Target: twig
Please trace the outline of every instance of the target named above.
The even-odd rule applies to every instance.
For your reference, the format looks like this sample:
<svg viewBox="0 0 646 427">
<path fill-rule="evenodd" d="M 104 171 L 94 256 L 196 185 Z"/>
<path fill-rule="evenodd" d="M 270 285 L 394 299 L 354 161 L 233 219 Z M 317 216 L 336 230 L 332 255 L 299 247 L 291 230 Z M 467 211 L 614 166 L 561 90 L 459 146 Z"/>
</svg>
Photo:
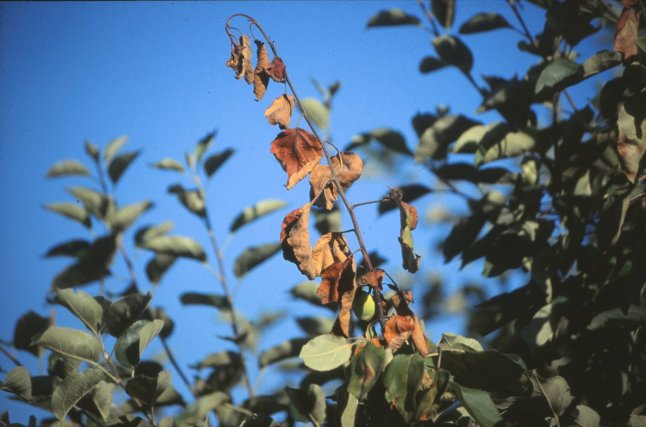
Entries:
<svg viewBox="0 0 646 427">
<path fill-rule="evenodd" d="M 549 408 L 553 415 L 556 423 L 556 427 L 560 427 L 560 423 L 559 418 L 542 386 L 535 371 L 532 371 L 532 374 L 538 385 L 540 390 L 543 395 L 544 396 Z"/>
<path fill-rule="evenodd" d="M 375 204 L 380 203 L 384 201 L 384 199 L 378 199 L 380 200 L 375 200 L 362 202 L 354 204 L 352 207 L 354 208 L 362 206 L 371 204 Z"/>
<path fill-rule="evenodd" d="M 439 31 L 435 22 L 434 16 L 431 11 L 427 8 L 423 0 L 418 0 L 418 3 L 430 24 L 433 33 L 436 37 L 440 36 L 440 35 Z"/>
<path fill-rule="evenodd" d="M 171 363 L 179 375 L 182 381 L 194 397 L 197 397 L 187 377 L 183 371 L 175 358 L 173 353 L 165 338 L 164 337 L 160 337 L 163 347 Z"/>
<path fill-rule="evenodd" d="M 514 0 L 508 0 L 508 3 L 519 22 L 523 29 L 525 35 L 529 41 L 532 45 L 533 46 L 535 46 L 535 41 L 523 19 L 522 16 L 518 10 L 516 4 Z"/>
<path fill-rule="evenodd" d="M 6 349 L 4 347 L 1 343 L 0 345 L 0 352 L 4 354 L 14 365 L 19 366 L 23 366 L 21 362 Z"/>
</svg>

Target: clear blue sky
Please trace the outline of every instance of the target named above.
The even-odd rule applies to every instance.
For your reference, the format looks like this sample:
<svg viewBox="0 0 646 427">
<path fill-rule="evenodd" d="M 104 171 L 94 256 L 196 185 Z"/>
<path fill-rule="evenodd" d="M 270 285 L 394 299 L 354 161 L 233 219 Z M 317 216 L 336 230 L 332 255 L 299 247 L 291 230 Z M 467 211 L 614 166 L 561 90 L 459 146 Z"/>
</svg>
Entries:
<svg viewBox="0 0 646 427">
<path fill-rule="evenodd" d="M 278 130 L 266 124 L 262 113 L 270 101 L 284 90 L 272 83 L 264 101 L 255 103 L 250 87 L 234 79 L 232 71 L 224 66 L 229 54 L 229 41 L 223 30 L 226 17 L 239 11 L 256 17 L 274 40 L 300 96 L 317 96 L 309 80 L 314 77 L 327 85 L 338 79 L 343 85 L 336 99 L 332 116 L 333 142 L 345 146 L 354 134 L 385 126 L 403 131 L 411 148 L 417 145 L 409 119 L 418 111 L 433 111 L 438 103 L 450 105 L 454 111 L 473 114 L 481 98 L 456 70 L 448 69 L 422 76 L 417 69 L 421 57 L 433 53 L 429 34 L 415 27 L 365 29 L 368 19 L 382 9 L 397 6 L 419 15 L 417 2 L 266 2 L 3 3 L 0 7 L 0 190 L 0 267 L 2 279 L 0 338 L 11 341 L 15 320 L 30 308 L 44 315 L 53 312 L 65 324 L 74 325 L 65 314 L 43 303 L 52 277 L 67 265 L 67 260 L 42 258 L 49 247 L 66 239 L 90 237 L 82 227 L 41 209 L 43 203 L 71 200 L 63 188 L 82 182 L 74 179 L 46 180 L 45 173 L 54 162 L 66 158 L 85 159 L 82 144 L 85 139 L 102 146 L 119 135 L 130 135 L 129 149 L 143 149 L 143 154 L 122 179 L 115 193 L 124 205 L 150 196 L 158 204 L 137 223 L 141 225 L 172 219 L 176 224 L 175 232 L 208 243 L 198 221 L 179 208 L 165 190 L 176 178 L 146 165 L 167 156 L 181 159 L 200 137 L 217 128 L 216 151 L 230 146 L 237 151 L 209 186 L 210 207 L 222 241 L 232 218 L 244 207 L 264 198 L 283 198 L 292 210 L 305 202 L 309 189 L 305 182 L 288 192 L 282 187 L 286 177 L 268 149 Z M 163 306 L 179 321 L 171 341 L 183 366 L 228 346 L 215 335 L 227 332 L 208 309 L 181 307 L 177 297 L 184 291 L 220 292 L 210 275 L 196 263 L 186 260 L 177 264 L 155 292 L 154 304 Z M 313 315 L 310 307 L 290 302 L 287 290 L 305 278 L 278 255 L 243 279 L 236 294 L 241 311 L 253 319 L 262 311 L 286 308 L 291 316 Z M 475 72 L 509 77 L 536 61 L 533 56 L 516 54 L 517 32 L 503 30 L 463 38 L 475 54 Z M 391 257 L 391 271 L 399 272 L 398 219 L 392 214 L 377 220 L 374 206 L 359 211 L 368 245 Z M 239 231 L 226 247 L 225 260 L 228 266 L 246 246 L 277 241 L 284 210 Z M 458 277 L 456 260 L 446 271 L 428 243 L 432 233 L 447 233 L 446 229 L 421 230 L 416 242 L 424 258 L 424 272 L 438 272 L 448 278 L 449 287 L 479 274 L 480 266 L 468 268 Z M 386 186 L 412 182 L 413 177 L 432 185 L 431 175 L 413 164 L 394 180 L 366 180 L 349 194 L 353 202 L 379 198 L 386 190 Z M 457 25 L 478 11 L 498 11 L 516 24 L 503 1 L 460 1 L 457 13 Z M 298 334 L 294 321 L 288 318 L 260 344 L 260 349 Z M 116 291 L 126 287 L 126 273 L 120 260 L 107 287 Z M 537 23 L 543 12 L 527 5 L 525 15 L 534 34 L 543 30 Z M 426 327 L 434 338 L 447 329 L 460 329 L 453 319 Z M 130 248 L 142 280 L 143 266 L 151 254 Z M 26 406 L 16 406 L 14 418 L 23 423 L 30 412 Z M 428 210 L 437 199 L 426 198 L 417 204 L 421 212 Z M 32 355 L 20 354 L 21 359 L 36 367 Z M 0 356 L 0 368 L 11 369 L 10 361 Z M 264 382 L 267 391 L 274 382 L 271 377 Z M 96 285 L 85 289 L 95 293 Z"/>
</svg>

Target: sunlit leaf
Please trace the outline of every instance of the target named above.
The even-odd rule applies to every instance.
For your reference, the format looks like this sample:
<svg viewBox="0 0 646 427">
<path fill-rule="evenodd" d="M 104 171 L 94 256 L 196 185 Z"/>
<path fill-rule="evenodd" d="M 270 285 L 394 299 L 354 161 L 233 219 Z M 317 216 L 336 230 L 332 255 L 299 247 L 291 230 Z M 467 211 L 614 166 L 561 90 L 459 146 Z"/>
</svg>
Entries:
<svg viewBox="0 0 646 427">
<path fill-rule="evenodd" d="M 0 390 L 8 391 L 26 401 L 31 401 L 32 397 L 32 392 L 31 377 L 27 369 L 23 366 L 18 366 L 7 373 L 4 380 L 0 384 Z"/>
<path fill-rule="evenodd" d="M 281 200 L 273 199 L 267 199 L 258 202 L 255 204 L 246 208 L 235 217 L 230 227 L 230 232 L 234 232 L 243 226 L 262 217 L 285 207 L 287 203 Z"/>
<path fill-rule="evenodd" d="M 352 343 L 348 343 L 345 338 L 329 334 L 321 335 L 312 339 L 305 344 L 301 350 L 299 357 L 304 361 L 305 365 L 311 369 L 318 371 L 328 371 L 337 367 L 345 363 L 350 359 L 351 353 Z"/>
<path fill-rule="evenodd" d="M 248 248 L 236 258 L 234 265 L 234 275 L 239 278 L 242 277 L 257 266 L 270 258 L 281 250 L 281 243 L 270 243 Z"/>
<path fill-rule="evenodd" d="M 189 258 L 201 261 L 206 261 L 206 255 L 200 244 L 190 238 L 182 236 L 161 236 L 153 237 L 142 242 L 140 246 L 145 249 L 149 249 L 157 253 L 179 257 Z"/>
<path fill-rule="evenodd" d="M 73 358 L 79 360 L 98 362 L 102 353 L 102 346 L 96 337 L 80 330 L 64 327 L 50 326 L 35 342 L 35 343 L 60 354 L 64 356 Z"/>
<path fill-rule="evenodd" d="M 389 10 L 381 10 L 378 14 L 371 17 L 367 25 L 368 28 L 375 27 L 382 27 L 408 25 L 420 25 L 421 21 L 416 16 L 405 13 L 404 11 L 398 8 L 394 8 Z"/>
<path fill-rule="evenodd" d="M 106 163 L 109 163 L 117 152 L 119 151 L 128 140 L 128 136 L 124 135 L 114 139 L 109 142 L 106 146 L 104 152 L 104 159 Z"/>
<path fill-rule="evenodd" d="M 208 150 L 215 140 L 216 132 L 211 132 L 201 139 L 196 146 L 194 151 L 194 155 L 195 163 L 198 164 L 204 155 Z"/>
<path fill-rule="evenodd" d="M 98 383 L 106 378 L 104 373 L 99 368 L 90 368 L 81 373 L 72 375 L 65 378 L 62 383 L 55 388 L 52 397 L 51 406 L 53 414 L 60 420 L 64 420 L 68 413 L 79 401 L 96 387 Z"/>
<path fill-rule="evenodd" d="M 112 226 L 112 229 L 116 231 L 124 231 L 129 227 L 146 211 L 153 207 L 153 203 L 149 201 L 144 201 L 131 204 L 118 209 L 114 214 L 110 216 L 109 221 Z"/>
<path fill-rule="evenodd" d="M 151 165 L 153 167 L 157 169 L 181 172 L 184 172 L 185 170 L 182 164 L 176 160 L 171 158 L 164 158 L 159 161 Z"/>
<path fill-rule="evenodd" d="M 103 308 L 93 297 L 81 290 L 59 289 L 56 292 L 57 297 L 61 304 L 85 324 L 86 327 L 96 334 L 100 331 L 103 314 Z"/>
<path fill-rule="evenodd" d="M 99 159 L 100 155 L 100 151 L 98 147 L 94 144 L 91 142 L 86 140 L 84 143 L 84 147 L 86 154 L 96 162 Z"/>
<path fill-rule="evenodd" d="M 202 217 L 206 216 L 205 203 L 202 193 L 196 189 L 187 190 L 178 184 L 174 184 L 168 187 L 168 193 L 175 194 L 184 207 L 192 213 Z"/>
<path fill-rule="evenodd" d="M 112 201 L 108 197 L 93 189 L 80 186 L 67 188 L 66 191 L 76 198 L 78 201 L 82 202 L 86 210 L 99 218 L 104 218 L 110 209 Z"/>
<path fill-rule="evenodd" d="M 73 176 L 71 175 L 89 176 L 90 174 L 88 169 L 83 164 L 76 160 L 64 160 L 57 163 L 52 166 L 47 173 L 47 177 L 51 178 L 54 177 Z"/>
<path fill-rule="evenodd" d="M 501 15 L 496 13 L 480 13 L 473 16 L 461 25 L 459 31 L 462 34 L 470 34 L 494 30 L 501 28 L 511 28 L 511 26 L 507 20 Z"/>
<path fill-rule="evenodd" d="M 87 228 L 91 228 L 92 223 L 89 215 L 87 210 L 75 203 L 53 203 L 45 205 L 44 204 L 44 208 L 64 216 L 78 222 L 83 225 Z"/>
<path fill-rule="evenodd" d="M 151 238 L 161 236 L 166 234 L 172 229 L 174 225 L 172 221 L 166 221 L 157 225 L 148 225 L 140 228 L 136 231 L 134 240 L 137 246 L 141 246 L 142 242 L 151 239 Z"/>
</svg>

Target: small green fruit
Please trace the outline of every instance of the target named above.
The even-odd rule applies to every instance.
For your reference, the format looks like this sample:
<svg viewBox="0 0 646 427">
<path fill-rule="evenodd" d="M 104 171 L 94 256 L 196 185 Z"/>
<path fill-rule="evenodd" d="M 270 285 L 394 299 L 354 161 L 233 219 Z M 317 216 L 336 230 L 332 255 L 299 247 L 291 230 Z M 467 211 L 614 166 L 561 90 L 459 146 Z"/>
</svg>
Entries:
<svg viewBox="0 0 646 427">
<path fill-rule="evenodd" d="M 352 308 L 355 314 L 360 320 L 365 321 L 369 321 L 375 316 L 376 306 L 374 298 L 372 295 L 366 292 L 359 290 L 355 296 L 353 301 Z"/>
</svg>

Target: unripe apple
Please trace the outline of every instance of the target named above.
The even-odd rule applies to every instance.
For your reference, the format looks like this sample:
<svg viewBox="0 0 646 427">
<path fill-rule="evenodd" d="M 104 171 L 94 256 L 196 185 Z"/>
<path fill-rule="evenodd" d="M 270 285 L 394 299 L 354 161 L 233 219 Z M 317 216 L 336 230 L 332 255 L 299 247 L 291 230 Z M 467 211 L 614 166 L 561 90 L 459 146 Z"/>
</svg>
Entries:
<svg viewBox="0 0 646 427">
<path fill-rule="evenodd" d="M 352 308 L 355 314 L 360 320 L 365 321 L 369 321 L 375 316 L 376 306 L 374 298 L 371 294 L 361 290 L 358 290 L 353 301 Z"/>
</svg>

